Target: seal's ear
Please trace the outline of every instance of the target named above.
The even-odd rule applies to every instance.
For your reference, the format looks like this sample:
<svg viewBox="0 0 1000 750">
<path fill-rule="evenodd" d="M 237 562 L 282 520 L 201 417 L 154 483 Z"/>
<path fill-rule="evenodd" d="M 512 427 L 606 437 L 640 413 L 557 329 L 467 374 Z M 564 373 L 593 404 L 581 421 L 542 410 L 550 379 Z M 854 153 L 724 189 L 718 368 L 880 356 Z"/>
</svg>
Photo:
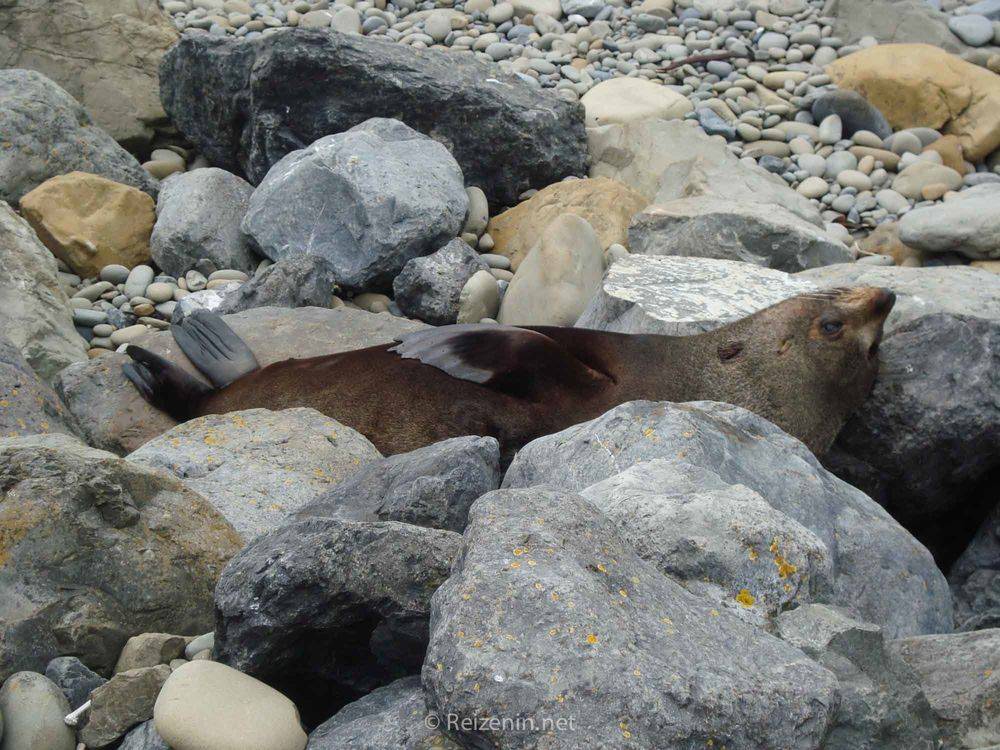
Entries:
<svg viewBox="0 0 1000 750">
<path fill-rule="evenodd" d="M 389 350 L 404 358 L 418 360 L 422 363 L 439 369 L 455 378 L 479 384 L 497 391 L 528 400 L 542 400 L 557 387 L 576 386 L 583 389 L 610 382 L 609 377 L 585 364 L 561 344 L 540 332 L 522 328 L 489 324 L 461 324 L 423 330 L 401 336 L 398 344 Z"/>
</svg>

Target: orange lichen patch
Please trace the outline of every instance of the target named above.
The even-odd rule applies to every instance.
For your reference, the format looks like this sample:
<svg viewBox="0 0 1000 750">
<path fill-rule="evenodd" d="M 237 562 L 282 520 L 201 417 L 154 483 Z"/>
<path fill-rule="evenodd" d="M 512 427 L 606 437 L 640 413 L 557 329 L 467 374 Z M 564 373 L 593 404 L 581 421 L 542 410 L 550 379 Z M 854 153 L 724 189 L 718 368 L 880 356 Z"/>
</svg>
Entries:
<svg viewBox="0 0 1000 750">
<path fill-rule="evenodd" d="M 586 636 L 586 642 L 591 645 L 597 644 L 599 639 L 595 634 L 591 633 Z"/>
<path fill-rule="evenodd" d="M 206 434 L 203 440 L 206 445 L 214 446 L 218 446 L 224 443 L 224 439 L 217 434 L 214 430 L 209 430 Z"/>
<path fill-rule="evenodd" d="M 718 610 L 714 608 L 710 610 L 710 615 L 714 617 L 718 617 L 720 613 L 719 612 Z"/>
<path fill-rule="evenodd" d="M 753 606 L 755 603 L 755 597 L 748 591 L 750 590 L 744 588 L 739 591 L 735 597 L 736 601 L 743 606 L 748 608 Z"/>
<path fill-rule="evenodd" d="M 622 597 L 626 598 L 628 597 L 628 593 L 625 589 L 620 589 L 618 593 Z"/>
<path fill-rule="evenodd" d="M 755 561 L 759 558 L 759 554 L 754 547 L 750 547 L 748 551 L 748 556 L 751 561 Z"/>
<path fill-rule="evenodd" d="M 240 414 L 236 414 L 232 416 L 232 424 L 237 427 L 243 428 L 247 427 L 247 424 Z M 335 432 L 332 437 L 336 437 Z"/>
<path fill-rule="evenodd" d="M 510 564 L 510 569 L 519 569 L 521 566 L 519 562 L 515 561 L 511 563 Z"/>
<path fill-rule="evenodd" d="M 528 551 L 525 548 L 521 547 L 516 547 L 513 549 L 513 553 L 515 556 L 519 556 L 524 554 Z"/>
<path fill-rule="evenodd" d="M 779 579 L 786 579 L 797 571 L 797 566 L 791 563 L 781 555 L 777 538 L 775 538 L 771 544 L 769 549 L 773 556 L 773 561 L 777 569 Z"/>
<path fill-rule="evenodd" d="M 23 505 L 19 507 L 11 503 L 11 507 L 5 508 L 0 513 L 0 568 L 4 567 L 9 560 L 14 549 L 29 533 L 45 515 L 44 508 L 38 505 L 32 504 Z"/>
</svg>

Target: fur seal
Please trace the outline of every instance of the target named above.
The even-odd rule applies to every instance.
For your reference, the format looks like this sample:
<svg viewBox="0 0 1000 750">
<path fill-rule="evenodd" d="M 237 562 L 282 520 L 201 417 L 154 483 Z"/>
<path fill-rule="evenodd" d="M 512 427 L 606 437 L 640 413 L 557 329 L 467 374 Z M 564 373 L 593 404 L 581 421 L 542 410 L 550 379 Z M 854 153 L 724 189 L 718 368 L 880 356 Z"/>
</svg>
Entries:
<svg viewBox="0 0 1000 750">
<path fill-rule="evenodd" d="M 125 373 L 149 402 L 182 421 L 201 415 L 254 408 L 311 407 L 363 433 L 385 455 L 401 453 L 451 437 L 466 435 L 495 436 L 507 462 L 525 442 L 596 417 L 620 403 L 636 400 L 673 401 L 715 400 L 740 405 L 766 418 L 804 442 L 816 455 L 826 452 L 850 413 L 860 406 L 874 384 L 884 321 L 896 298 L 887 288 L 860 287 L 823 291 L 794 297 L 713 331 L 694 336 L 632 335 L 574 328 L 505 326 L 485 324 L 452 325 L 405 334 L 396 343 L 308 359 L 290 359 L 260 369 L 252 352 L 217 315 L 199 310 L 171 329 L 180 348 L 212 383 L 211 387 L 161 357 L 134 345 L 127 350 L 133 361 L 125 365 Z"/>
</svg>

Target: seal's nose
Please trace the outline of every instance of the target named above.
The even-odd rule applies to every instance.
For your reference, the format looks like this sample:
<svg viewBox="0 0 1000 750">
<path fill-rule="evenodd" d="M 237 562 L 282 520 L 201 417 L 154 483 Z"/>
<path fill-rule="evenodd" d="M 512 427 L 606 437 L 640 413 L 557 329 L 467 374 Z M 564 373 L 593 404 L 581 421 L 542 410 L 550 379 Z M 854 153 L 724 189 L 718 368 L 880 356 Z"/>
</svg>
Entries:
<svg viewBox="0 0 1000 750">
<path fill-rule="evenodd" d="M 875 288 L 872 303 L 873 311 L 878 315 L 884 317 L 892 310 L 896 300 L 896 296 L 894 292 L 886 288 Z"/>
</svg>

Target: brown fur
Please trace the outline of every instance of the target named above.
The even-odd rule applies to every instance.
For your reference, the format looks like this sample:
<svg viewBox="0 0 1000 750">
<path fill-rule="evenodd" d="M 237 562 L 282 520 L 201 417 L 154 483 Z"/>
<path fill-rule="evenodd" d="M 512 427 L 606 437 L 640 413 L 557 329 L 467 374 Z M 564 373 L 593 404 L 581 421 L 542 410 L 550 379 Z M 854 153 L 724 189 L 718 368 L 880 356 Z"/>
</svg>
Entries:
<svg viewBox="0 0 1000 750">
<path fill-rule="evenodd" d="M 579 360 L 610 378 L 549 389 L 544 398 L 531 401 L 450 376 L 438 369 L 390 352 L 390 345 L 270 365 L 208 395 L 194 410 L 199 415 L 262 407 L 273 409 L 312 407 L 363 433 L 386 455 L 404 452 L 447 438 L 472 434 L 497 438 L 507 459 L 529 440 L 596 417 L 616 405 L 638 399 L 674 401 L 713 400 L 741 405 L 768 419 L 800 439 L 817 454 L 827 450 L 849 414 L 859 406 L 872 388 L 877 368 L 877 348 L 894 296 L 883 289 L 861 288 L 798 296 L 714 331 L 690 337 L 619 334 L 570 328 L 535 328 L 569 349 Z M 843 329 L 835 336 L 821 329 L 825 321 L 842 321 Z"/>
</svg>

